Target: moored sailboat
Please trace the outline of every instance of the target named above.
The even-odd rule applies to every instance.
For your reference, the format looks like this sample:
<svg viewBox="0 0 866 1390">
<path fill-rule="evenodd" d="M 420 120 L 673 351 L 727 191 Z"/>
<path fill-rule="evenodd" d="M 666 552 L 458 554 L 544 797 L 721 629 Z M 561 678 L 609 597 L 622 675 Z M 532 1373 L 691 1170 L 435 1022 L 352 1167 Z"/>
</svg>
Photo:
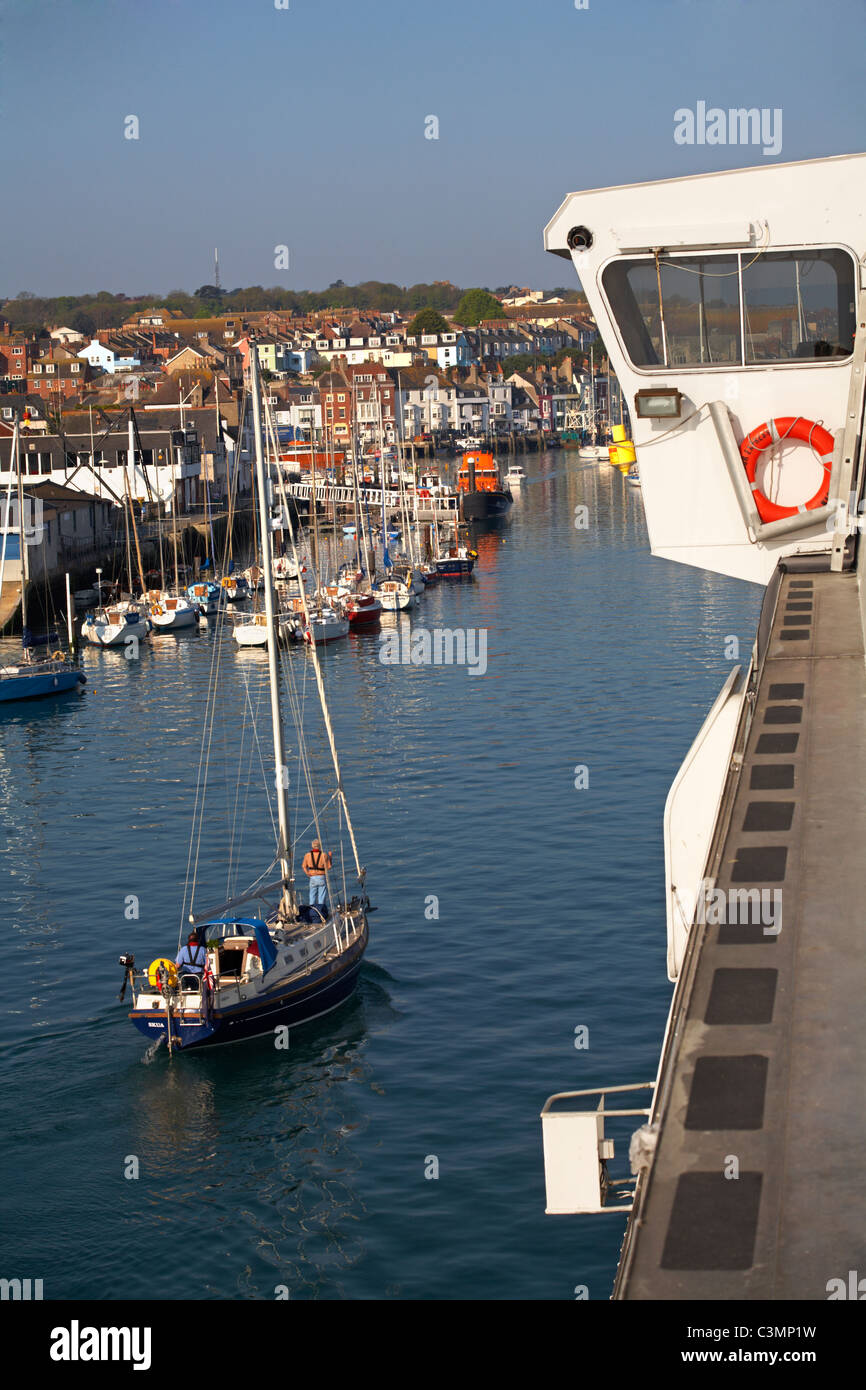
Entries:
<svg viewBox="0 0 866 1390">
<path fill-rule="evenodd" d="M 10 476 L 3 508 L 2 545 L 0 549 L 0 593 L 3 585 L 7 556 L 18 559 L 20 564 L 22 637 L 22 660 L 18 664 L 0 665 L 0 703 L 60 694 L 77 688 L 87 682 L 84 673 L 59 649 L 46 658 L 36 654 L 36 643 L 28 625 L 27 591 L 30 580 L 23 491 L 18 446 L 18 426 L 16 420 L 10 456 Z M 10 506 L 13 475 L 17 484 L 18 511 L 17 524 L 10 525 Z M 67 599 L 71 601 L 67 579 Z M 67 613 L 71 633 L 71 613 Z M 17 548 L 17 557 L 9 553 Z"/>
<path fill-rule="evenodd" d="M 126 647 L 130 639 L 141 641 L 148 639 L 151 629 L 150 621 L 141 605 L 133 600 L 121 600 L 116 603 L 89 611 L 85 616 L 81 628 L 82 639 L 90 643 L 104 648 L 115 647 Z"/>
</svg>

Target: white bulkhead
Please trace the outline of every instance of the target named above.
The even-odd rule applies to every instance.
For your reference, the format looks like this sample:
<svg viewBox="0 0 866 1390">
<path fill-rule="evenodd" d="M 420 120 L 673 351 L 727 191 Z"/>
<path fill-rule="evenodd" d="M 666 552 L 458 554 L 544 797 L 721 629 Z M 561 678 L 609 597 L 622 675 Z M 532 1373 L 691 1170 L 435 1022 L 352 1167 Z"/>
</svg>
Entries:
<svg viewBox="0 0 866 1390">
<path fill-rule="evenodd" d="M 781 556 L 830 548 L 840 512 L 834 502 L 842 455 L 866 237 L 866 155 L 849 156 L 759 167 L 570 194 L 545 230 L 545 249 L 571 258 L 622 387 L 631 417 L 651 546 L 655 555 L 765 584 Z M 738 450 L 743 438 L 763 422 L 795 416 L 822 425 L 835 440 L 834 484 L 827 505 L 804 511 L 823 481 L 821 464 L 808 443 L 789 441 L 764 452 L 753 481 L 776 507 L 800 509 L 791 520 L 759 518 Z M 661 387 L 681 392 L 678 417 L 640 418 L 636 393 Z"/>
</svg>

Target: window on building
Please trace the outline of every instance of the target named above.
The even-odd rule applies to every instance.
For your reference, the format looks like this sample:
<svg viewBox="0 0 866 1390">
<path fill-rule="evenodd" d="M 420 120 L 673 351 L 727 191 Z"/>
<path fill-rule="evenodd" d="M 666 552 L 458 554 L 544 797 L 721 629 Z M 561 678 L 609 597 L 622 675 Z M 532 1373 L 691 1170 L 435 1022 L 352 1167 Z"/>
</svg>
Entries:
<svg viewBox="0 0 866 1390">
<path fill-rule="evenodd" d="M 747 365 L 763 362 L 851 355 L 855 325 L 855 274 L 851 255 L 840 249 L 813 251 L 697 255 L 655 260 L 651 257 L 613 262 L 603 273 L 603 284 L 632 362 L 644 367 Z"/>
<path fill-rule="evenodd" d="M 53 374 L 55 369 L 54 364 L 52 363 L 47 363 L 45 366 L 45 372 L 48 374 Z"/>
<path fill-rule="evenodd" d="M 71 369 L 72 373 L 76 373 L 76 374 L 80 372 L 80 364 L 76 363 L 71 364 Z"/>
</svg>

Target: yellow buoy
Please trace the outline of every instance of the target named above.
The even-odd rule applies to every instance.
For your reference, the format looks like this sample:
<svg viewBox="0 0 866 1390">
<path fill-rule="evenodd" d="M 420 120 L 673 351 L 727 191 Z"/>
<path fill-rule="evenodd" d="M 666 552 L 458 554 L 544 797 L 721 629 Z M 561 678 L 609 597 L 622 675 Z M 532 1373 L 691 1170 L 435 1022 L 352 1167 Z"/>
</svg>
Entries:
<svg viewBox="0 0 866 1390">
<path fill-rule="evenodd" d="M 636 461 L 635 445 L 628 437 L 626 429 L 623 425 L 613 425 L 612 430 L 613 438 L 618 447 L 610 449 L 610 460 L 612 464 L 621 468 L 626 468 Z"/>
</svg>

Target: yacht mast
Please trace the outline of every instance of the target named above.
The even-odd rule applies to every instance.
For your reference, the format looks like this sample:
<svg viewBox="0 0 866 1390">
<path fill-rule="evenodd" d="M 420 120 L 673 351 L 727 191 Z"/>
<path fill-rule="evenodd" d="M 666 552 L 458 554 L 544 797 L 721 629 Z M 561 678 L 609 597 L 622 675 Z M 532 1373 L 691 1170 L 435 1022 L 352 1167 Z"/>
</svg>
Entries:
<svg viewBox="0 0 866 1390">
<path fill-rule="evenodd" d="M 310 642 L 310 652 L 313 663 L 322 713 L 330 747 L 338 792 L 343 809 L 351 843 L 359 884 L 365 883 L 366 871 L 360 862 L 352 821 L 342 781 L 342 775 L 325 691 L 320 659 L 315 641 Z M 278 470 L 278 486 L 281 503 L 287 518 L 293 561 L 300 577 L 300 564 L 288 500 L 285 490 L 282 472 Z M 307 626 L 311 626 L 311 615 L 307 595 L 301 582 L 300 594 Z"/>
<path fill-rule="evenodd" d="M 14 442 L 14 453 L 17 484 L 19 548 L 21 584 L 22 645 L 24 658 L 29 661 L 31 654 L 30 647 L 26 645 L 27 629 L 27 588 L 29 581 L 29 559 L 27 548 L 23 488 L 21 472 L 19 438 L 16 430 Z"/>
<path fill-rule="evenodd" d="M 8 535 L 8 530 L 10 522 L 11 494 L 14 476 L 14 469 L 18 446 L 18 421 L 16 417 L 13 431 L 12 442 L 10 452 L 9 475 L 6 492 L 2 522 L 3 531 L 2 536 L 2 552 L 0 552 L 0 597 L 2 597 L 2 590 L 5 572 Z"/>
<path fill-rule="evenodd" d="M 291 835 L 288 802 L 288 777 L 285 763 L 279 685 L 280 672 L 269 515 L 269 490 L 266 480 L 258 367 L 258 347 L 253 341 L 250 348 L 250 375 L 254 432 L 256 487 L 262 551 L 271 713 L 272 717 L 275 777 L 279 831 L 279 858 L 284 890 L 280 906 L 280 918 L 295 917 L 297 910 L 290 860 L 291 852 Z"/>
</svg>

